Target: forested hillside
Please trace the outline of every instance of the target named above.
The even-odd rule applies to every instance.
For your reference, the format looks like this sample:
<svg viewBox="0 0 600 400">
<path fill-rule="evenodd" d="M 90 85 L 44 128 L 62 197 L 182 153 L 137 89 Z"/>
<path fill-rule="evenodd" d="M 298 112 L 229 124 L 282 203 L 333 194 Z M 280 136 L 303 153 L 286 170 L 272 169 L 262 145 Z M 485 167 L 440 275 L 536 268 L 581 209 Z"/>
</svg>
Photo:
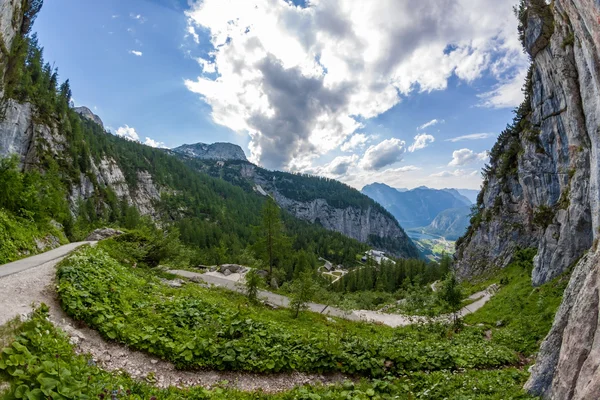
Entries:
<svg viewBox="0 0 600 400">
<path fill-rule="evenodd" d="M 392 214 L 379 204 L 356 190 L 336 180 L 310 175 L 267 170 L 247 162 L 234 160 L 216 162 L 195 157 L 183 157 L 187 164 L 198 170 L 236 185 L 248 192 L 270 194 L 281 207 L 300 220 L 308 221 L 357 240 L 368 245 L 385 250 L 396 256 L 406 258 L 420 258 L 419 251 Z"/>
<path fill-rule="evenodd" d="M 2 104 L 4 121 L 0 123 L 0 129 L 21 130 L 14 135 L 5 135 L 0 147 L 0 155 L 17 158 L 2 160 L 2 177 L 3 193 L 11 193 L 15 196 L 3 196 L 3 207 L 19 225 L 28 226 L 35 222 L 40 226 L 41 236 L 50 231 L 54 232 L 51 221 L 71 240 L 82 240 L 92 229 L 108 225 L 133 228 L 153 222 L 169 230 L 176 229 L 184 244 L 193 246 L 195 263 L 213 264 L 224 250 L 228 261 L 234 262 L 256 242 L 254 227 L 259 224 L 264 197 L 198 171 L 166 152 L 108 134 L 100 125 L 79 115 L 71 106 L 71 93 L 69 81 L 59 82 L 58 71 L 43 59 L 43 52 L 35 34 L 29 34 L 39 3 L 29 3 L 30 10 L 24 14 L 20 35 L 16 36 L 11 51 L 2 53 L 1 65 L 6 66 Z M 301 250 L 351 266 L 367 247 L 357 241 L 285 214 L 285 230 L 290 239 L 291 252 L 278 262 L 281 268 L 293 268 L 295 252 Z M 17 241 L 3 241 L 2 246 L 8 260 L 35 252 L 31 238 L 27 244 Z M 16 230 L 12 221 L 2 229 L 12 232 Z M 22 115 L 31 116 L 23 122 Z"/>
</svg>

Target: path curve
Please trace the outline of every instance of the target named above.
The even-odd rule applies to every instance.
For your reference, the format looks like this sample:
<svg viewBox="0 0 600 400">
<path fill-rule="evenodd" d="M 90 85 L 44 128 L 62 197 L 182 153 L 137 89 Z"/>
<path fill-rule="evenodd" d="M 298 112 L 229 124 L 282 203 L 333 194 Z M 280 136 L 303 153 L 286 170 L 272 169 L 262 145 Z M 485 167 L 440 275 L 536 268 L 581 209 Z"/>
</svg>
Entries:
<svg viewBox="0 0 600 400">
<path fill-rule="evenodd" d="M 108 371 L 124 370 L 134 378 L 144 382 L 149 373 L 156 377 L 156 386 L 163 388 L 170 386 L 184 387 L 201 386 L 209 389 L 216 386 L 222 386 L 223 381 L 228 381 L 230 387 L 245 391 L 261 390 L 272 393 L 286 391 L 300 385 L 321 383 L 326 384 L 351 379 L 341 374 L 311 374 L 296 372 L 265 375 L 240 372 L 206 371 L 177 371 L 173 364 L 156 358 L 142 352 L 132 350 L 118 343 L 104 340 L 97 331 L 82 326 L 74 321 L 61 309 L 56 292 L 56 265 L 72 251 L 85 244 L 94 244 L 95 241 L 69 244 L 45 253 L 11 263 L 0 267 L 0 326 L 17 317 L 26 318 L 34 306 L 44 303 L 50 307 L 50 320 L 69 335 L 78 354 L 90 354 L 99 366 Z"/>
<path fill-rule="evenodd" d="M 452 320 L 452 316 L 448 315 L 443 315 L 432 319 L 421 316 L 410 316 L 398 314 L 390 314 L 376 311 L 364 310 L 357 310 L 347 311 L 321 304 L 312 303 L 308 303 L 308 310 L 326 315 L 338 317 L 353 321 L 359 321 L 379 323 L 393 327 L 397 327 L 411 325 L 417 323 L 424 323 L 432 321 L 437 322 L 447 322 Z M 235 281 L 242 278 L 239 276 L 232 277 L 218 276 L 218 273 L 198 273 L 185 270 L 169 270 L 167 272 L 198 282 L 208 283 L 216 286 L 243 293 L 245 289 L 241 283 Z M 480 292 L 475 293 L 468 298 L 475 301 L 469 305 L 464 307 L 457 313 L 459 317 L 463 317 L 478 310 L 486 304 L 491 298 L 495 292 L 495 284 Z M 267 291 L 259 290 L 259 297 L 279 307 L 288 307 L 290 301 L 288 297 Z"/>
</svg>

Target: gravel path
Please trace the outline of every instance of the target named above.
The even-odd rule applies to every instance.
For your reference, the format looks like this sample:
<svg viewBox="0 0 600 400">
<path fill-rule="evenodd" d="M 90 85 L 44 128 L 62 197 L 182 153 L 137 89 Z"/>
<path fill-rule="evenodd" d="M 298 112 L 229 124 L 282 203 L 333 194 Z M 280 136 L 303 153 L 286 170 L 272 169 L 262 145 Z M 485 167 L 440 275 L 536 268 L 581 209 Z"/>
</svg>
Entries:
<svg viewBox="0 0 600 400">
<path fill-rule="evenodd" d="M 124 370 L 139 381 L 145 381 L 148 376 L 153 375 L 156 379 L 155 384 L 160 387 L 176 386 L 180 387 L 201 386 L 208 388 L 218 385 L 222 386 L 224 381 L 228 381 L 228 386 L 246 391 L 262 390 L 270 393 L 290 390 L 297 385 L 340 382 L 349 378 L 341 374 L 309 374 L 296 372 L 289 374 L 272 374 L 266 375 L 237 372 L 205 371 L 177 371 L 171 363 L 154 358 L 147 354 L 133 350 L 115 342 L 107 342 L 95 331 L 75 322 L 61 309 L 56 293 L 56 266 L 70 251 L 79 246 L 68 245 L 60 248 L 65 253 L 56 258 L 56 252 L 45 257 L 34 256 L 42 263 L 35 266 L 31 259 L 25 259 L 17 262 L 16 269 L 23 268 L 20 272 L 13 271 L 9 276 L 0 277 L 0 326 L 19 315 L 24 319 L 34 306 L 43 302 L 50 307 L 50 319 L 54 324 L 62 329 L 69 335 L 79 354 L 90 354 L 99 366 L 109 371 Z M 42 262 L 51 256 L 51 261 Z"/>
<path fill-rule="evenodd" d="M 321 304 L 309 303 L 308 307 L 311 311 L 354 321 L 363 321 L 383 324 L 392 327 L 396 327 L 405 326 L 417 323 L 424 323 L 430 321 L 427 317 L 385 313 L 376 311 L 364 310 L 357 310 L 347 311 Z M 226 276 L 216 272 L 202 273 L 204 274 L 183 270 L 171 270 L 167 272 L 195 281 L 212 284 L 216 286 L 243 293 L 244 289 L 242 282 L 242 276 L 238 274 L 234 274 Z M 462 308 L 457 314 L 462 317 L 476 311 L 485 305 L 491 298 L 495 292 L 495 284 L 486 289 L 470 296 L 469 299 L 476 301 L 467 306 Z M 279 307 L 288 307 L 290 299 L 285 296 L 262 290 L 259 293 L 259 297 Z M 444 322 L 452 320 L 452 316 L 448 315 L 444 315 L 434 319 L 435 321 Z"/>
</svg>

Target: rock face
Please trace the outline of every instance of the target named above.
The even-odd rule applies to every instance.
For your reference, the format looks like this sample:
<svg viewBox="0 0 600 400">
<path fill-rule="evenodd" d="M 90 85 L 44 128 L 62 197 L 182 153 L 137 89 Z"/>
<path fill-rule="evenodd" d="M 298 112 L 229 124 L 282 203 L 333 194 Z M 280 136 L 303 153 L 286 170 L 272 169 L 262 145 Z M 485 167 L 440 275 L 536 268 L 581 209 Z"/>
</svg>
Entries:
<svg viewBox="0 0 600 400">
<path fill-rule="evenodd" d="M 600 332 L 598 322 L 600 307 L 600 253 L 597 249 L 599 231 L 600 183 L 600 2 L 593 0 L 555 0 L 550 6 L 541 0 L 530 0 L 521 18 L 524 44 L 533 61 L 526 116 L 515 128 L 516 135 L 505 137 L 499 146 L 504 155 L 492 167 L 479 202 L 480 212 L 478 219 L 458 248 L 458 273 L 464 277 L 470 277 L 484 270 L 487 265 L 505 266 L 516 247 L 538 247 L 538 254 L 534 261 L 533 282 L 537 285 L 545 283 L 576 263 L 551 331 L 543 343 L 526 387 L 530 392 L 546 399 L 596 399 L 600 390 Z M 512 154 L 516 155 L 514 165 L 508 162 Z"/>
<path fill-rule="evenodd" d="M 242 166 L 241 173 L 244 177 L 250 179 L 256 184 L 255 189 L 259 193 L 272 196 L 279 206 L 286 210 L 299 219 L 319 224 L 325 228 L 343 234 L 343 235 L 380 248 L 397 257 L 412 258 L 420 257 L 419 251 L 398 222 L 389 214 L 385 214 L 374 207 L 375 203 L 371 206 L 362 208 L 350 206 L 346 207 L 333 207 L 325 198 L 317 198 L 306 201 L 300 201 L 286 196 L 278 189 L 276 181 L 262 174 L 262 170 L 251 164 Z M 387 244 L 384 246 L 380 245 L 381 241 Z"/>
<path fill-rule="evenodd" d="M 517 127 L 518 135 L 504 142 L 502 152 L 517 154 L 514 168 L 502 166 L 503 160 L 492 166 L 495 170 L 488 178 L 480 198 L 481 221 L 477 226 L 473 226 L 457 249 L 459 275 L 466 278 L 476 275 L 492 266 L 501 267 L 507 265 L 516 247 L 538 247 L 538 254 L 534 261 L 533 281 L 535 285 L 543 284 L 569 268 L 592 244 L 598 234 L 600 200 L 599 189 L 599 175 L 600 77 L 598 55 L 599 34 L 598 21 L 598 3 L 590 0 L 555 1 L 551 7 L 541 0 L 530 0 L 521 21 L 524 28 L 524 43 L 533 60 L 527 106 L 530 111 Z"/>
<path fill-rule="evenodd" d="M 106 239 L 123 234 L 123 232 L 115 229 L 109 228 L 100 228 L 102 229 L 97 229 L 90 234 L 86 239 L 86 241 L 97 241 Z"/>
<path fill-rule="evenodd" d="M 542 345 L 530 378 L 525 387 L 529 392 L 547 399 L 579 399 L 584 400 L 597 398 L 600 391 L 600 378 L 597 373 L 600 363 L 600 326 L 598 326 L 600 281 L 600 251 L 593 251 L 584 256 L 575 268 L 563 297 L 563 301 L 557 314 L 552 328 Z"/>
<path fill-rule="evenodd" d="M 172 149 L 173 152 L 194 158 L 203 159 L 226 160 L 235 160 L 248 161 L 241 147 L 230 143 L 216 143 L 212 144 L 196 143 L 198 144 L 185 145 Z"/>
<path fill-rule="evenodd" d="M 11 50 L 13 41 L 22 23 L 21 0 L 2 0 L 0 3 L 0 66 L 0 82 L 4 82 L 5 64 L 4 62 Z M 3 94 L 3 90 L 0 86 L 0 98 Z"/>
<path fill-rule="evenodd" d="M 104 126 L 102 121 L 100 117 L 92 112 L 89 108 L 88 108 L 84 106 L 80 107 L 76 107 L 72 109 L 83 117 L 96 123 L 102 127 L 104 130 Z"/>
</svg>

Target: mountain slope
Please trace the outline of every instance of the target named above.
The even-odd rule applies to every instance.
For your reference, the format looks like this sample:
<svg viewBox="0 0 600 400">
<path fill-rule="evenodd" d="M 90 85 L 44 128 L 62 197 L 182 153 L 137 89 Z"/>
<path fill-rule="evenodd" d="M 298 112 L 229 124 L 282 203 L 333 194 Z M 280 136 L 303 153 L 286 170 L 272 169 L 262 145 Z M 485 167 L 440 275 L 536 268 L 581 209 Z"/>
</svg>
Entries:
<svg viewBox="0 0 600 400">
<path fill-rule="evenodd" d="M 346 236 L 384 250 L 395 256 L 406 258 L 417 258 L 421 255 L 414 244 L 391 214 L 380 205 L 351 187 L 334 180 L 317 177 L 263 169 L 248 162 L 238 161 L 215 162 L 191 157 L 185 157 L 189 165 L 214 177 L 218 177 L 243 188 L 247 191 L 263 195 L 270 194 L 280 206 L 299 219 L 322 226 L 329 230 L 341 233 Z"/>
<path fill-rule="evenodd" d="M 537 247 L 532 274 L 533 285 L 540 285 L 574 268 L 551 331 L 542 345 L 526 388 L 532 393 L 550 399 L 595 399 L 600 389 L 600 378 L 597 373 L 600 357 L 596 348 L 600 337 L 598 289 L 600 282 L 599 251 L 595 245 L 599 237 L 600 216 L 600 137 L 597 130 L 600 125 L 600 3 L 586 0 L 557 0 L 549 4 L 542 0 L 521 1 L 518 10 L 521 39 L 533 61 L 525 88 L 526 99 L 517 111 L 515 119 L 500 136 L 491 152 L 490 163 L 484 172 L 484 184 L 468 233 L 459 241 L 457 249 L 457 272 L 465 279 L 508 265 L 517 248 Z"/>
<path fill-rule="evenodd" d="M 455 192 L 450 192 L 446 190 L 439 190 L 422 187 L 403 192 L 399 191 L 384 184 L 376 183 L 363 187 L 362 192 L 384 206 L 398 221 L 403 227 L 408 228 L 424 227 L 430 224 L 440 212 L 452 208 L 461 208 L 470 204 L 467 199 Z"/>
<path fill-rule="evenodd" d="M 172 149 L 173 152 L 190 157 L 201 159 L 228 160 L 237 160 L 248 161 L 241 147 L 228 143 L 215 143 L 211 144 L 197 143 L 192 145 L 185 144 L 176 148 Z"/>
<path fill-rule="evenodd" d="M 464 234 L 469 226 L 470 220 L 469 216 L 471 212 L 470 207 L 464 207 L 460 208 L 453 208 L 445 210 L 439 213 L 431 223 L 426 227 L 422 229 L 423 232 L 428 234 L 441 236 L 452 241 L 456 240 Z"/>
</svg>

